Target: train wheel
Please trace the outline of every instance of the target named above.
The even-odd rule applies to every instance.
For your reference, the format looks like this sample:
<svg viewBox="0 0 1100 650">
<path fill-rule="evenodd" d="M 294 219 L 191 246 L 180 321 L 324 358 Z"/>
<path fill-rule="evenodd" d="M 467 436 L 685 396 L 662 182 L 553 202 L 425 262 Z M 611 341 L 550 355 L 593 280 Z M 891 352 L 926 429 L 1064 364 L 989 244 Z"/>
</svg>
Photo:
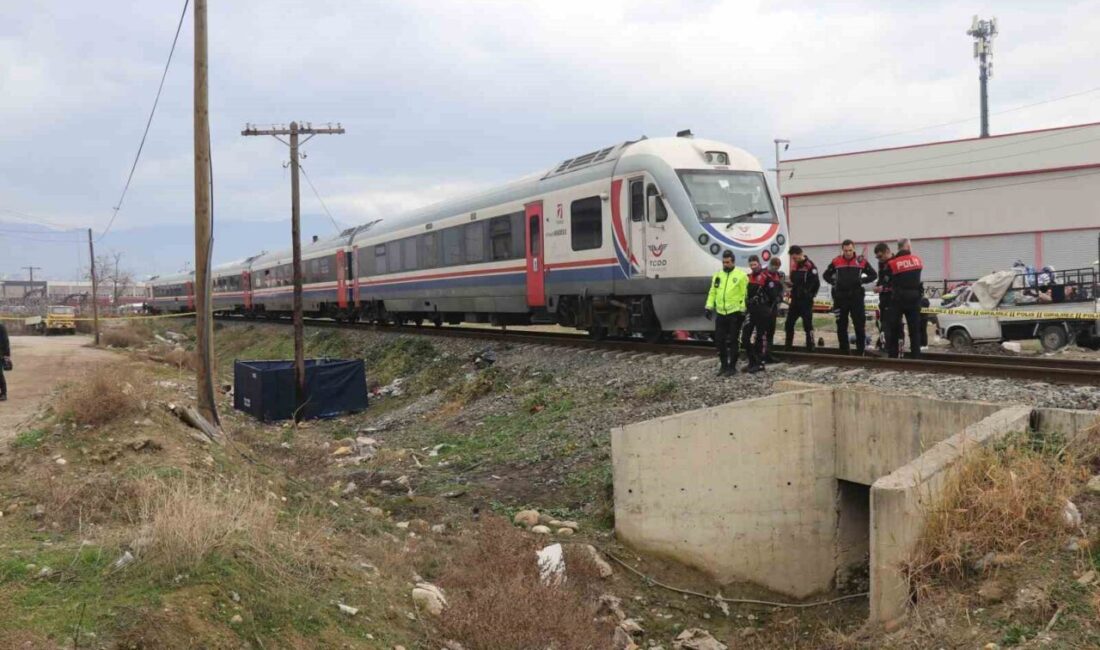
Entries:
<svg viewBox="0 0 1100 650">
<path fill-rule="evenodd" d="M 1054 352 L 1066 346 L 1069 341 L 1068 335 L 1064 326 L 1060 324 L 1056 325 L 1047 325 L 1039 332 L 1039 338 L 1042 348 L 1048 352 Z"/>
<path fill-rule="evenodd" d="M 665 342 L 669 338 L 667 333 L 659 329 L 650 329 L 643 333 L 643 339 L 648 343 L 653 344 Z"/>
<path fill-rule="evenodd" d="M 606 327 L 599 325 L 590 326 L 587 331 L 589 336 L 592 340 L 600 341 L 606 339 L 608 332 Z"/>
</svg>

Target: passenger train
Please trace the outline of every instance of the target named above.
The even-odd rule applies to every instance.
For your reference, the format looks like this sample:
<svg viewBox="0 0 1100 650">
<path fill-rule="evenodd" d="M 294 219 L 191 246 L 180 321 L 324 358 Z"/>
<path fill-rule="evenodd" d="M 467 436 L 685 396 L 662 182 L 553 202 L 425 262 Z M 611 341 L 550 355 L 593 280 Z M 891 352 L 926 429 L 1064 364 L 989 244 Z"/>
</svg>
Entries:
<svg viewBox="0 0 1100 650">
<path fill-rule="evenodd" d="M 676 137 L 633 140 L 562 161 L 550 169 L 470 197 L 446 201 L 400 216 L 384 218 L 344 231 L 334 238 L 303 244 L 303 312 L 311 316 L 385 323 L 436 323 L 486 322 L 501 325 L 548 323 L 587 330 L 593 337 L 638 335 L 654 341 L 674 330 L 709 330 L 702 311 L 711 276 L 719 268 L 722 252 L 730 249 L 741 267 L 754 252 L 766 263 L 773 255 L 785 259 L 787 232 L 782 207 L 757 159 L 740 149 L 683 132 Z M 290 315 L 293 289 L 290 250 L 261 254 L 212 270 L 213 308 L 218 313 L 271 318 Z M 193 274 L 153 279 L 149 305 L 158 313 L 194 309 Z"/>
</svg>

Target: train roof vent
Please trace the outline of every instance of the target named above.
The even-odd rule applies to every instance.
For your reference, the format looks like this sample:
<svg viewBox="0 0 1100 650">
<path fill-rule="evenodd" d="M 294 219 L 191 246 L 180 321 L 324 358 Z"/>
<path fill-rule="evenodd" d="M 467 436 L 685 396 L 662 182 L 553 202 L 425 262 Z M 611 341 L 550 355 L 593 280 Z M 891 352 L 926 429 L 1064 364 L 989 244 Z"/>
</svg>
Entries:
<svg viewBox="0 0 1100 650">
<path fill-rule="evenodd" d="M 623 147 L 630 143 L 628 142 L 581 155 L 564 161 L 543 177 L 544 179 L 560 175 L 613 160 L 617 158 Z"/>
</svg>

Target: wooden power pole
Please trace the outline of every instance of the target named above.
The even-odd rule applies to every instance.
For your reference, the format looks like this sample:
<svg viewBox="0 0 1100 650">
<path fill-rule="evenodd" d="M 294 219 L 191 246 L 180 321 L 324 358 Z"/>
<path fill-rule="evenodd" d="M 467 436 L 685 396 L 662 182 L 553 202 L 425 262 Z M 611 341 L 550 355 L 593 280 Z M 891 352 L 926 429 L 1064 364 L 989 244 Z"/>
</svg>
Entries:
<svg viewBox="0 0 1100 650">
<path fill-rule="evenodd" d="M 315 127 L 308 123 L 291 122 L 288 126 L 276 126 L 266 129 L 259 129 L 249 123 L 241 133 L 245 136 L 270 135 L 290 146 L 291 185 L 291 217 L 293 288 L 293 325 L 295 364 L 295 422 L 300 421 L 304 402 L 306 386 L 304 348 L 304 332 L 302 310 L 302 288 L 300 226 L 299 157 L 299 135 L 308 135 L 306 141 L 319 134 L 342 134 L 346 132 L 340 124 Z M 289 142 L 283 140 L 278 136 L 289 136 Z"/>
<path fill-rule="evenodd" d="M 195 241 L 195 275 L 194 284 L 196 320 L 197 395 L 199 413 L 214 426 L 219 425 L 214 386 L 213 328 L 210 300 L 211 283 L 209 271 L 212 250 L 211 233 L 211 169 L 208 100 L 207 0 L 195 0 L 193 7 L 194 16 L 194 149 Z"/>
<path fill-rule="evenodd" d="M 94 343 L 97 347 L 100 343 L 100 337 L 98 317 L 98 312 L 97 277 L 95 265 L 95 259 L 92 229 L 88 228 L 88 237 L 90 256 L 90 272 L 92 287 L 92 301 L 93 321 Z"/>
</svg>

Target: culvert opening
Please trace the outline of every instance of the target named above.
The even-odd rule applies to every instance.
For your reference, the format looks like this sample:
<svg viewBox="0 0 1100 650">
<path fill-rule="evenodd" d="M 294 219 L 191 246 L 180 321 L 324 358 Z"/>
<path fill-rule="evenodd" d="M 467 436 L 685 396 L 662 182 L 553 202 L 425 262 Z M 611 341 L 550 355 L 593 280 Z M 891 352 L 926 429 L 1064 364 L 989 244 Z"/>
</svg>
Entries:
<svg viewBox="0 0 1100 650">
<path fill-rule="evenodd" d="M 844 480 L 837 480 L 837 528 L 836 588 L 841 594 L 854 593 L 862 593 L 869 590 L 870 535 L 871 515 L 871 486 Z"/>
</svg>

